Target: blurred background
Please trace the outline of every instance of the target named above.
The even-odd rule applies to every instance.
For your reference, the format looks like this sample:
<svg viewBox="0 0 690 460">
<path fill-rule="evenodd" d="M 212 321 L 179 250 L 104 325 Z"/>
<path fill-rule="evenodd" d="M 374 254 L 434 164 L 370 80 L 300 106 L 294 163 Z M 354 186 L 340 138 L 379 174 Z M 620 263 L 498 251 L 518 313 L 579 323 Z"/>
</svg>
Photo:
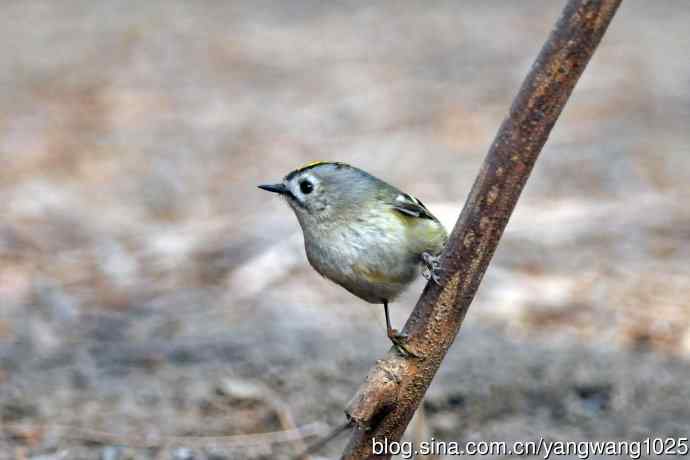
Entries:
<svg viewBox="0 0 690 460">
<path fill-rule="evenodd" d="M 270 1 L 176 2 L 3 1 L 0 5 L 0 34 L 4 55 L 0 80 L 0 459 L 286 459 L 345 419 L 342 410 L 374 362 L 389 348 L 381 308 L 365 303 L 318 276 L 307 264 L 296 219 L 280 199 L 256 189 L 312 159 L 350 162 L 420 197 L 450 228 L 457 217 L 484 156 L 518 88 L 565 2 L 402 1 L 366 2 Z M 422 437 L 450 440 L 641 439 L 647 436 L 687 436 L 690 423 L 690 129 L 690 2 L 625 1 L 553 132 L 532 175 L 461 332 L 424 401 L 425 418 L 412 424 Z M 395 326 L 402 325 L 424 285 L 419 281 L 391 308 Z M 339 456 L 345 436 L 311 458 Z"/>
</svg>

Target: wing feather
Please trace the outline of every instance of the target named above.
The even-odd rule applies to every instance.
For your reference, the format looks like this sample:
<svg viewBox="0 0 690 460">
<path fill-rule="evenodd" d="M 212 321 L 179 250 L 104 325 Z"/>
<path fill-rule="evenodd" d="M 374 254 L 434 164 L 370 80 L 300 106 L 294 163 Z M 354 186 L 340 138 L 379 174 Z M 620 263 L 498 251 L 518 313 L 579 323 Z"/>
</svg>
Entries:
<svg viewBox="0 0 690 460">
<path fill-rule="evenodd" d="M 401 193 L 395 199 L 393 205 L 394 209 L 406 215 L 418 218 L 437 220 L 421 201 L 409 194 Z"/>
</svg>

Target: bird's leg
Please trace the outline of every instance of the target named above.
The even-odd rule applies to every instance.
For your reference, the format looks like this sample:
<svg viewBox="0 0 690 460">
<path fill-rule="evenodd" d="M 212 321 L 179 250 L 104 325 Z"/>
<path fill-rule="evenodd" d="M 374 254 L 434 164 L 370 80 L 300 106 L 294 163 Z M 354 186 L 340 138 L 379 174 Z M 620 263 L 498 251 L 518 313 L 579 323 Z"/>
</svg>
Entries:
<svg viewBox="0 0 690 460">
<path fill-rule="evenodd" d="M 422 259 L 424 266 L 422 271 L 422 275 L 428 280 L 433 280 L 436 284 L 440 284 L 441 267 L 440 264 L 440 256 L 435 256 L 428 252 L 422 252 Z"/>
<path fill-rule="evenodd" d="M 401 354 L 410 356 L 417 357 L 417 355 L 410 351 L 406 346 L 407 336 L 401 333 L 397 330 L 392 328 L 390 318 L 388 306 L 388 300 L 383 301 L 385 315 L 386 319 L 387 333 L 388 337 L 396 348 Z"/>
<path fill-rule="evenodd" d="M 386 320 L 387 332 L 388 337 L 392 340 L 399 335 L 397 330 L 392 328 L 390 318 L 389 312 L 388 303 L 385 299 L 383 302 L 385 315 Z"/>
</svg>

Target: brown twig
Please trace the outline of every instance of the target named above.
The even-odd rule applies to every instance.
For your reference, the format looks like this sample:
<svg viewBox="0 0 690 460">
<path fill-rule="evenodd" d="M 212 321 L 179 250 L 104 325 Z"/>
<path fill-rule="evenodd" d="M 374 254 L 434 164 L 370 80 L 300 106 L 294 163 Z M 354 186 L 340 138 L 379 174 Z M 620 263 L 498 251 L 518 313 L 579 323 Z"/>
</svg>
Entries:
<svg viewBox="0 0 690 460">
<path fill-rule="evenodd" d="M 287 430 L 249 434 L 218 436 L 159 436 L 151 437 L 141 434 L 127 434 L 123 435 L 95 429 L 61 424 L 6 424 L 5 428 L 14 432 L 60 430 L 60 436 L 69 439 L 109 445 L 120 445 L 135 448 L 182 447 L 208 447 L 212 445 L 225 448 L 244 448 L 254 446 L 291 443 L 298 439 L 303 439 L 308 437 L 323 436 L 326 432 L 327 427 L 319 421 Z"/>
<path fill-rule="evenodd" d="M 299 460 L 301 456 L 305 456 L 317 453 L 320 450 L 343 433 L 352 427 L 352 422 L 348 421 L 330 430 L 332 431 L 320 439 L 317 440 L 305 448 L 305 450 L 296 458 Z"/>
<path fill-rule="evenodd" d="M 268 390 L 265 391 L 279 420 L 281 427 L 284 431 L 298 431 L 298 427 L 295 421 L 289 406 L 279 396 Z M 299 453 L 296 458 L 296 460 L 311 460 L 310 453 L 307 446 L 304 442 L 304 437 L 297 437 L 292 442 L 294 450 Z"/>
<path fill-rule="evenodd" d="M 343 455 L 343 459 L 358 459 L 373 458 L 372 440 L 399 441 L 404 431 L 459 330 L 505 227 L 538 156 L 576 83 L 594 52 L 622 0 L 570 0 L 527 76 L 485 159 L 468 199 L 451 235 L 441 261 L 442 275 L 440 285 L 428 284 L 404 328 L 409 338 L 407 345 L 417 357 L 404 357 L 392 350 L 372 369 L 345 411 L 356 426 Z"/>
</svg>

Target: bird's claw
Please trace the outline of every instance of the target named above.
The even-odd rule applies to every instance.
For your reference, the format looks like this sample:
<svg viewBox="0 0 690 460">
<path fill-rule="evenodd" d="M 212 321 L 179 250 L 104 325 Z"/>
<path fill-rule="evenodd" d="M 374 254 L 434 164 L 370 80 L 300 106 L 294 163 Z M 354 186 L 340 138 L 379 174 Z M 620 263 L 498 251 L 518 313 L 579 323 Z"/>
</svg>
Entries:
<svg viewBox="0 0 690 460">
<path fill-rule="evenodd" d="M 436 284 L 440 284 L 441 274 L 440 256 L 435 256 L 425 251 L 422 255 L 422 259 L 424 266 L 422 271 L 422 275 L 428 280 L 433 280 Z"/>
<path fill-rule="evenodd" d="M 406 334 L 398 332 L 397 329 L 391 329 L 388 333 L 389 338 L 398 352 L 404 356 L 419 357 L 415 353 L 411 351 L 407 345 L 407 341 L 408 337 Z"/>
</svg>

